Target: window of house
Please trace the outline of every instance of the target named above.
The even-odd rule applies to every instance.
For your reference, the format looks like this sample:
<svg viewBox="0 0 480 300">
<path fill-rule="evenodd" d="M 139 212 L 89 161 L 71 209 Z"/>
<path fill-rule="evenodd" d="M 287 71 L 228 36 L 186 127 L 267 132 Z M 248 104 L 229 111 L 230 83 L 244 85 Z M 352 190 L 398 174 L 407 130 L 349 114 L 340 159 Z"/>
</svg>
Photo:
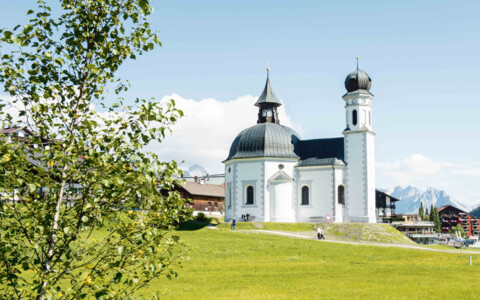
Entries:
<svg viewBox="0 0 480 300">
<path fill-rule="evenodd" d="M 338 203 L 341 204 L 345 204 L 345 189 L 343 185 L 339 185 L 341 186 L 338 186 Z"/>
<path fill-rule="evenodd" d="M 309 190 L 308 186 L 303 186 L 302 189 L 302 200 L 301 205 L 309 205 Z"/>
<path fill-rule="evenodd" d="M 253 204 L 254 202 L 254 190 L 252 186 L 248 186 L 246 191 L 247 193 L 246 204 Z"/>
<path fill-rule="evenodd" d="M 357 110 L 353 110 L 352 113 L 352 119 L 353 121 L 352 120 L 353 125 L 357 125 Z"/>
</svg>

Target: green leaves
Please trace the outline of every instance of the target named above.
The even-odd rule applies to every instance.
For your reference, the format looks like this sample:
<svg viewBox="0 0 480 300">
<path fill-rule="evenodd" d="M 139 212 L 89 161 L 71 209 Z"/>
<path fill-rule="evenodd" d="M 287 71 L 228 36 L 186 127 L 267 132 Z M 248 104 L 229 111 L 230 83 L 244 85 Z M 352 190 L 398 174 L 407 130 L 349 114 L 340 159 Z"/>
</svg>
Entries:
<svg viewBox="0 0 480 300">
<path fill-rule="evenodd" d="M 9 199 L 0 206 L 0 282 L 6 283 L 3 298 L 81 298 L 90 295 L 114 299 L 134 297 L 136 289 L 146 286 L 150 280 L 163 274 L 175 277 L 176 259 L 182 255 L 181 242 L 177 236 L 169 236 L 169 230 L 191 215 L 184 201 L 175 190 L 175 179 L 181 172 L 175 162 L 162 162 L 155 153 L 146 153 L 143 148 L 153 141 L 162 141 L 171 126 L 183 115 L 173 100 L 162 105 L 153 99 L 118 100 L 110 108 L 102 101 L 110 95 L 107 88 L 114 83 L 116 96 L 128 90 L 129 83 L 116 77 L 123 63 L 153 49 L 160 44 L 157 33 L 149 27 L 147 16 L 153 11 L 149 0 L 108 0 L 84 1 L 62 0 L 52 16 L 45 1 L 40 0 L 36 9 L 26 11 L 32 17 L 25 26 L 17 26 L 12 30 L 0 30 L 0 42 L 17 48 L 22 45 L 22 51 L 2 52 L 0 67 L 0 85 L 11 95 L 16 106 L 21 107 L 20 116 L 26 119 L 34 135 L 27 138 L 14 138 L 7 141 L 6 136 L 0 135 L 0 195 Z M 8 120 L 8 124 L 18 124 L 21 120 L 0 110 L 0 120 Z M 104 107 L 108 113 L 101 114 L 94 110 L 95 105 Z"/>
</svg>

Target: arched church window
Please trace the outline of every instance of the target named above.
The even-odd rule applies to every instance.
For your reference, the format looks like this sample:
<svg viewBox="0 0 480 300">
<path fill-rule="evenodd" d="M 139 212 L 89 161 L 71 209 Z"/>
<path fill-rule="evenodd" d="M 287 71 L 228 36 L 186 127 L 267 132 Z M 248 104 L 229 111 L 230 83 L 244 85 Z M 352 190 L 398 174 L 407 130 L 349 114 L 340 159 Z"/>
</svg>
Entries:
<svg viewBox="0 0 480 300">
<path fill-rule="evenodd" d="M 246 204 L 253 204 L 254 202 L 254 190 L 252 186 L 248 186 L 246 192 L 247 190 L 247 195 Z"/>
<path fill-rule="evenodd" d="M 345 189 L 343 185 L 339 185 L 341 186 L 338 186 L 338 203 L 341 204 L 345 204 Z"/>
<path fill-rule="evenodd" d="M 309 190 L 308 186 L 303 186 L 302 189 L 302 200 L 301 205 L 309 205 Z"/>
<path fill-rule="evenodd" d="M 369 124 L 371 127 L 371 111 L 369 111 Z"/>
<path fill-rule="evenodd" d="M 228 207 L 231 207 L 232 201 L 232 197 L 231 188 L 229 185 L 228 190 Z"/>
<path fill-rule="evenodd" d="M 357 125 L 357 110 L 353 110 L 352 113 L 352 121 L 353 125 Z"/>
</svg>

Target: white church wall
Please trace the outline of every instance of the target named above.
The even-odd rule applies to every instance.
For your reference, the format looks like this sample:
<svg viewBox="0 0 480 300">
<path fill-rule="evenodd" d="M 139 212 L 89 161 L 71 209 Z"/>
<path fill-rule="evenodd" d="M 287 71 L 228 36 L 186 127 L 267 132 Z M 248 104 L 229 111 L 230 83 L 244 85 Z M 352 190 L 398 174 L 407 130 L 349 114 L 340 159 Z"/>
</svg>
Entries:
<svg viewBox="0 0 480 300">
<path fill-rule="evenodd" d="M 288 218 L 288 222 L 293 222 L 295 214 L 294 210 L 293 193 L 293 186 L 291 183 L 289 188 L 283 187 L 281 188 L 285 190 L 281 193 L 278 192 L 272 195 L 271 183 L 267 180 L 272 177 L 275 173 L 279 171 L 279 165 L 283 166 L 283 171 L 292 178 L 294 178 L 294 167 L 298 160 L 286 159 L 265 159 L 264 163 L 265 169 L 265 183 L 264 190 L 265 208 L 264 221 L 272 221 L 280 217 L 275 215 L 276 209 L 281 206 L 285 206 L 285 209 L 291 210 L 291 218 Z"/>
<path fill-rule="evenodd" d="M 343 185 L 345 189 L 345 167 L 341 166 L 335 166 L 335 173 L 334 187 L 335 187 L 333 192 L 334 194 L 334 208 L 335 206 L 334 214 L 335 218 L 331 221 L 338 223 L 344 222 L 345 205 L 338 202 L 339 198 L 338 197 L 338 187 Z"/>
<path fill-rule="evenodd" d="M 298 216 L 297 221 L 301 222 L 324 221 L 328 213 L 333 219 L 333 185 L 332 166 L 326 167 L 301 167 L 297 168 L 298 172 L 298 181 L 296 188 L 298 211 Z M 301 188 L 305 185 L 309 186 L 310 192 L 310 198 L 309 205 L 301 205 Z"/>
<path fill-rule="evenodd" d="M 293 182 L 270 182 L 267 184 L 269 192 L 269 198 L 265 198 L 270 200 L 270 221 L 275 222 L 295 222 L 295 212 L 292 201 L 292 192 Z"/>
<path fill-rule="evenodd" d="M 376 222 L 376 218 L 375 211 L 376 207 L 375 190 L 375 155 L 374 138 L 374 134 L 369 133 L 365 133 L 366 145 L 367 152 L 366 155 L 366 168 L 365 166 L 366 173 L 365 178 L 366 176 L 367 181 L 366 183 L 368 187 L 366 198 L 368 202 L 367 204 L 368 210 L 368 222 Z"/>
<path fill-rule="evenodd" d="M 235 188 L 232 215 L 238 220 L 240 220 L 242 214 L 249 214 L 258 221 L 263 221 L 264 199 L 264 165 L 262 160 L 247 160 L 236 161 L 235 167 L 235 178 L 234 182 Z M 246 204 L 247 198 L 247 191 L 248 186 L 252 186 L 254 190 L 254 204 Z"/>
<path fill-rule="evenodd" d="M 232 163 L 227 163 L 225 166 L 225 221 L 230 221 L 233 215 L 234 199 L 234 170 L 236 166 L 236 162 L 230 162 Z"/>
<path fill-rule="evenodd" d="M 364 134 L 357 133 L 355 134 L 347 134 L 345 137 L 345 145 L 347 165 L 346 176 L 346 191 L 345 210 L 346 221 L 360 221 L 368 214 L 364 207 L 364 200 L 365 189 L 364 191 L 366 177 L 364 178 L 365 173 L 364 170 Z"/>
</svg>

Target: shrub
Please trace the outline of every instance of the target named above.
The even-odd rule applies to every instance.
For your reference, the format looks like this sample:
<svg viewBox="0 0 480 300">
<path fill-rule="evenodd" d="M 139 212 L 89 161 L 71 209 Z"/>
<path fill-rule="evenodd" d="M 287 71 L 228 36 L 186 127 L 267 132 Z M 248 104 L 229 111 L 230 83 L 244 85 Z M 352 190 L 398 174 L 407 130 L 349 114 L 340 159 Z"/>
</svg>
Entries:
<svg viewBox="0 0 480 300">
<path fill-rule="evenodd" d="M 209 223 L 213 220 L 212 219 L 211 217 L 207 217 L 203 212 L 199 212 L 196 217 L 196 221 L 202 222 Z"/>
</svg>

